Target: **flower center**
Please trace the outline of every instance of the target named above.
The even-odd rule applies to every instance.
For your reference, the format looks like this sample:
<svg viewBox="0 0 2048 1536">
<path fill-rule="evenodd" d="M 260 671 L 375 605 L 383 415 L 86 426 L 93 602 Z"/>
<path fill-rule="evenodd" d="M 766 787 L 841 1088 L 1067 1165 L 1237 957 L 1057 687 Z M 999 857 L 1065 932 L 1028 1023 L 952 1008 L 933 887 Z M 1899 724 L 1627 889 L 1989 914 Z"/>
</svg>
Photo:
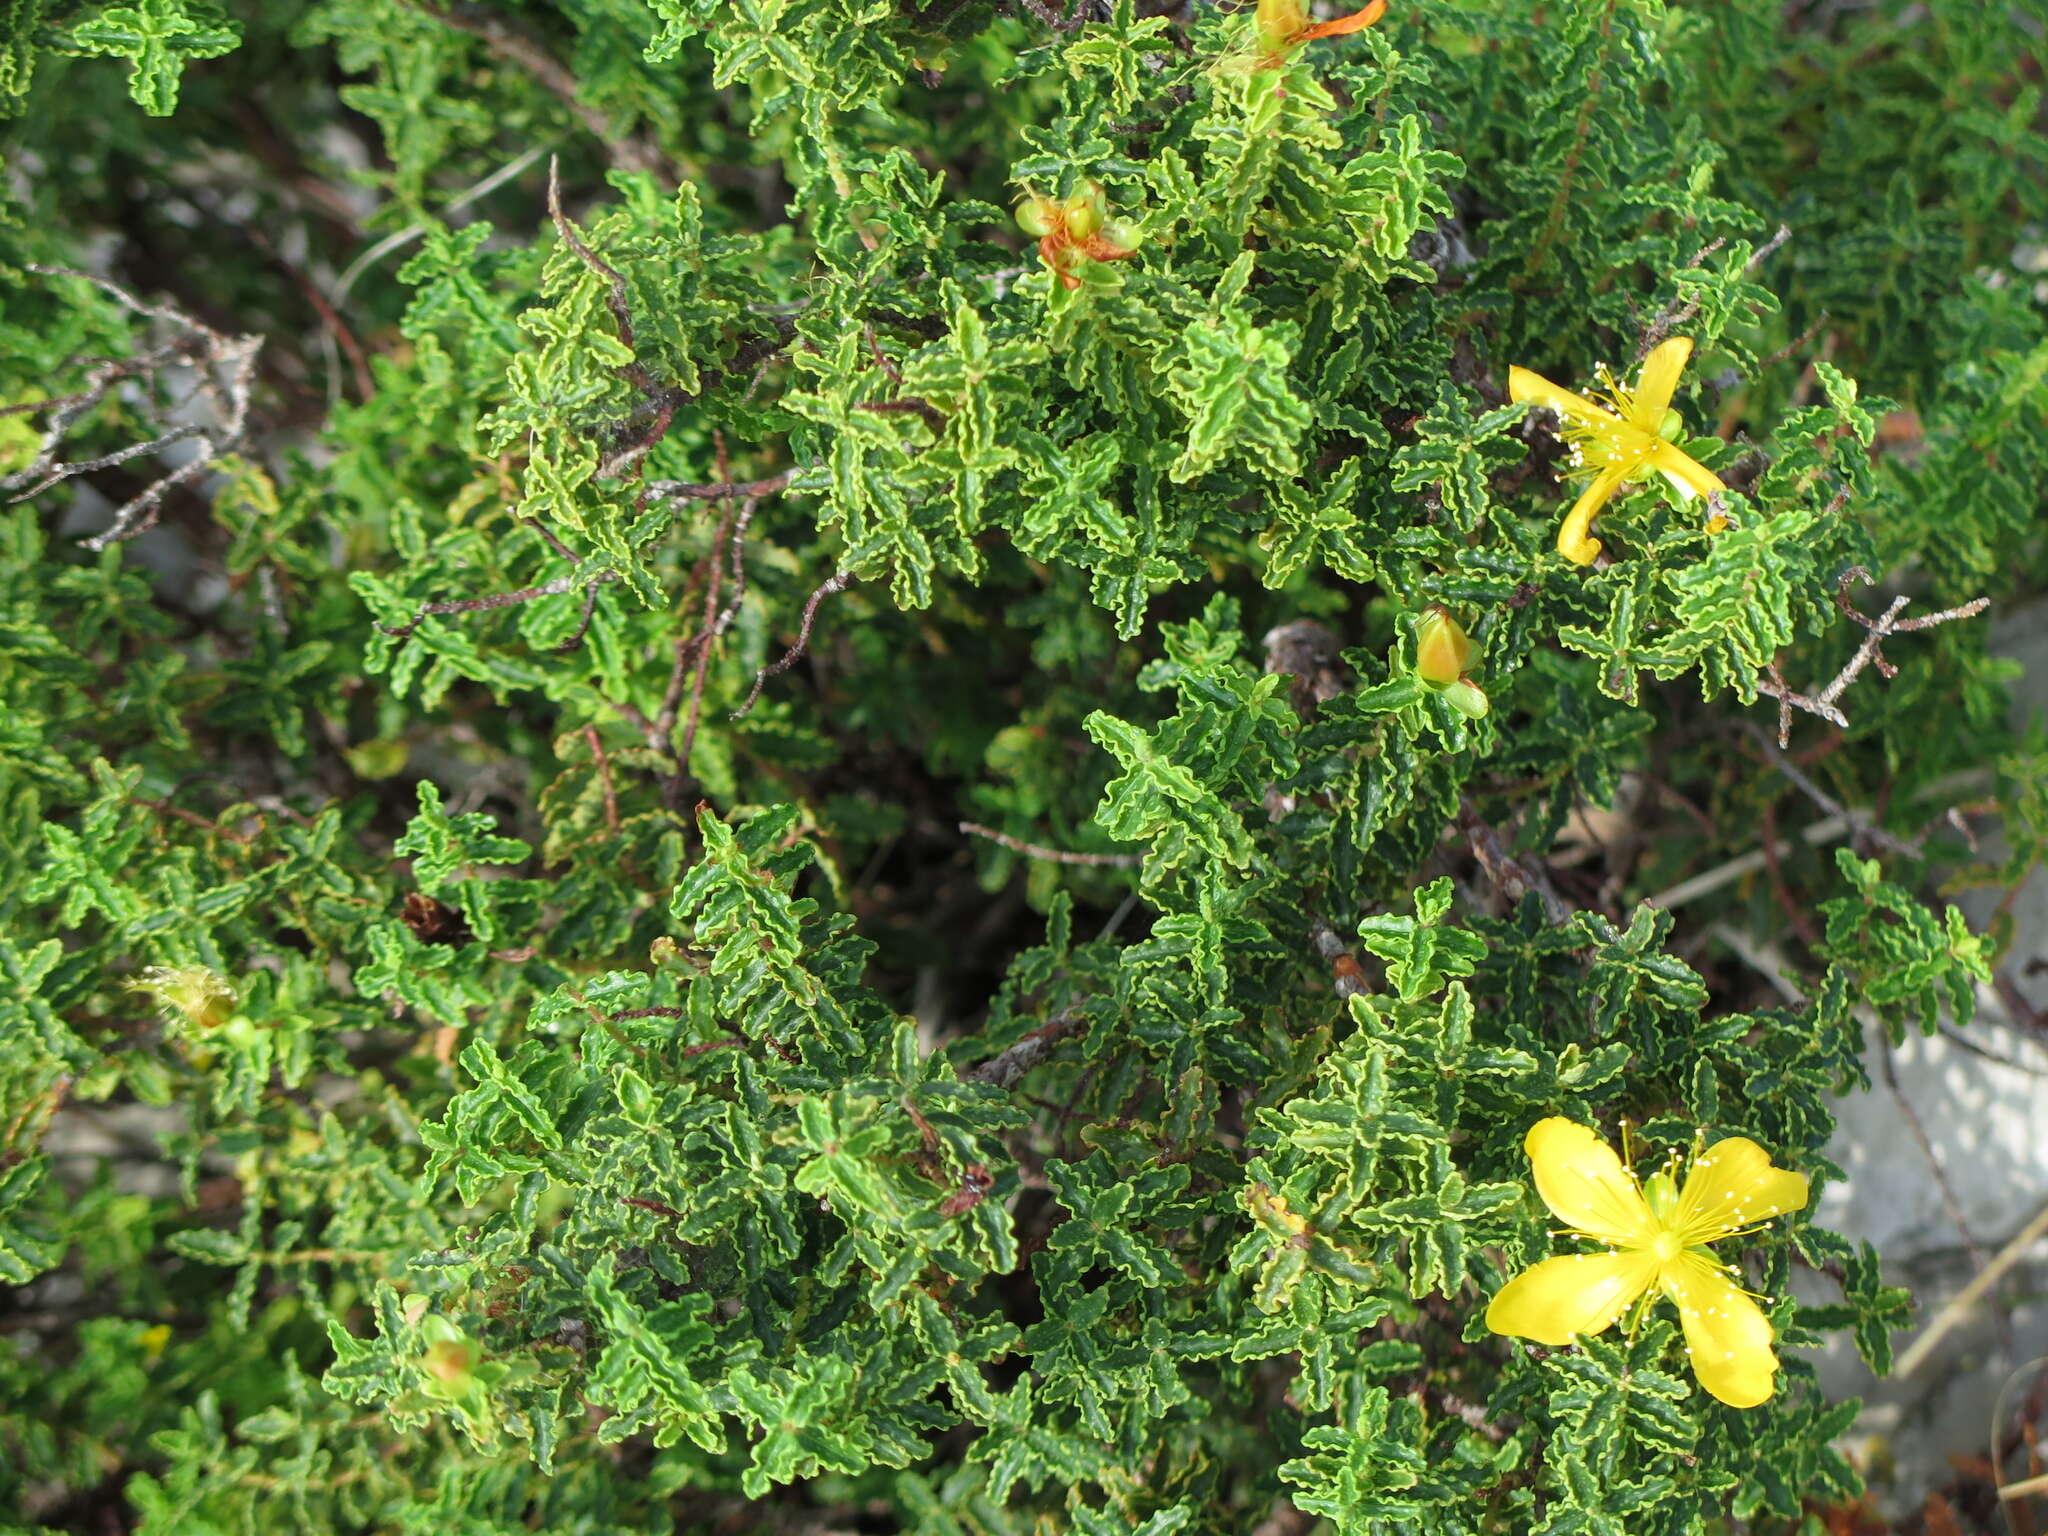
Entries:
<svg viewBox="0 0 2048 1536">
<path fill-rule="evenodd" d="M 1595 474 L 1618 464 L 1631 471 L 1638 469 L 1660 442 L 1620 418 L 1594 425 L 1569 419 L 1561 424 L 1560 433 L 1569 447 L 1573 474 Z"/>
<path fill-rule="evenodd" d="M 1650 1251 L 1660 1264 L 1668 1264 L 1676 1260 L 1685 1250 L 1685 1244 L 1680 1234 L 1670 1230 L 1661 1230 L 1650 1245 Z"/>
</svg>

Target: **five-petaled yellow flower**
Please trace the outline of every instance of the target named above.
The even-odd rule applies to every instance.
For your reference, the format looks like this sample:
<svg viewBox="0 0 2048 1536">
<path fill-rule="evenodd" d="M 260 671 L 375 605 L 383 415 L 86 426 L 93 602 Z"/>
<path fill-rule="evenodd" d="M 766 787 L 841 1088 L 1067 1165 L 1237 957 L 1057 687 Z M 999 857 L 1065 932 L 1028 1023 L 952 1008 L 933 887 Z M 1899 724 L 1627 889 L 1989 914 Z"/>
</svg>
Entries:
<svg viewBox="0 0 2048 1536">
<path fill-rule="evenodd" d="M 1525 1140 L 1539 1195 L 1574 1235 L 1605 1243 L 1610 1252 L 1548 1258 L 1514 1277 L 1492 1300 L 1485 1321 L 1496 1332 L 1559 1347 L 1614 1325 L 1632 1305 L 1656 1292 L 1677 1304 L 1693 1370 L 1709 1394 L 1735 1407 L 1754 1407 L 1773 1395 L 1776 1365 L 1770 1324 L 1749 1294 L 1730 1278 L 1740 1272 L 1720 1263 L 1704 1245 L 1737 1234 L 1749 1223 L 1804 1207 L 1810 1190 L 1806 1176 L 1772 1166 L 1767 1152 L 1741 1136 L 1717 1142 L 1698 1158 L 1680 1189 L 1668 1164 L 1639 1188 L 1634 1175 L 1592 1130 L 1559 1116 L 1533 1125 Z"/>
<path fill-rule="evenodd" d="M 1513 402 L 1545 405 L 1560 417 L 1560 433 L 1572 449 L 1573 474 L 1592 477 L 1559 528 L 1557 547 L 1566 558 L 1580 565 L 1591 565 L 1603 546 L 1588 534 L 1593 519 L 1624 484 L 1661 473 L 1684 500 L 1725 491 L 1723 481 L 1672 443 L 1684 425 L 1670 402 L 1693 345 L 1689 337 L 1672 337 L 1654 348 L 1646 358 L 1636 387 L 1631 391 L 1616 381 L 1603 363 L 1597 370 L 1603 404 L 1569 391 L 1524 368 L 1511 367 L 1508 387 Z M 1707 524 L 1709 532 L 1720 532 L 1726 521 L 1717 512 Z"/>
</svg>

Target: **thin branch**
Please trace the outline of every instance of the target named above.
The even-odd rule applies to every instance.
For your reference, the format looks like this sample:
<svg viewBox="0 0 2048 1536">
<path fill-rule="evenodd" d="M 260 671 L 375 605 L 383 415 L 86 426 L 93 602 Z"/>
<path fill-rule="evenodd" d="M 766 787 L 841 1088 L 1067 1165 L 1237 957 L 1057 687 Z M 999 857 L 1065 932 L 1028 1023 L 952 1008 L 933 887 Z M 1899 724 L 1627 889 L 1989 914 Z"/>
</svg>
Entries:
<svg viewBox="0 0 2048 1536">
<path fill-rule="evenodd" d="M 1700 308 L 1699 300 L 1695 298 L 1683 301 L 1673 300 L 1646 330 L 1635 359 L 1639 362 L 1678 327 L 1696 316 Z M 1781 224 L 1775 234 L 1749 257 L 1743 268 L 1744 276 L 1754 273 L 1762 263 L 1791 237 L 1789 226 Z M 1725 245 L 1725 239 L 1715 239 L 1696 253 L 1689 265 L 1694 267 Z"/>
<path fill-rule="evenodd" d="M 1063 17 L 1045 0 L 1017 0 L 1020 5 L 1047 26 L 1061 32 L 1074 32 L 1084 27 L 1089 19 L 1087 0 L 1070 0 L 1069 13 Z"/>
<path fill-rule="evenodd" d="M 778 494 L 786 488 L 800 471 L 793 467 L 774 475 L 757 481 L 704 484 L 662 480 L 648 482 L 643 493 L 651 499 L 684 500 L 722 500 L 732 496 L 761 498 Z"/>
<path fill-rule="evenodd" d="M 1133 867 L 1142 863 L 1142 855 L 1105 853 L 1072 852 L 1025 841 L 976 823 L 964 821 L 958 824 L 960 832 L 982 837 L 1027 857 L 1067 864 L 1093 866 Z"/>
<path fill-rule="evenodd" d="M 719 635 L 718 602 L 723 574 L 722 558 L 736 519 L 728 497 L 708 557 L 708 577 L 699 631 L 694 641 L 695 655 L 694 673 L 687 716 L 680 742 L 676 748 L 678 774 L 687 773 L 701 714 L 702 696 L 712 652 Z M 723 433 L 715 433 L 720 472 L 728 475 Z"/>
<path fill-rule="evenodd" d="M 402 640 L 410 637 L 427 616 L 493 610 L 517 605 L 543 597 L 568 592 L 587 579 L 572 575 L 509 593 L 491 594 L 479 597 L 448 600 L 423 604 L 408 623 L 396 627 L 379 623 L 376 627 L 385 634 Z M 587 580 L 592 587 L 617 579 L 615 572 L 605 572 Z"/>
<path fill-rule="evenodd" d="M 354 285 L 368 269 L 385 256 L 428 233 L 435 225 L 423 222 L 413 224 L 384 237 L 355 257 L 336 279 L 333 303 L 338 306 L 345 302 Z M 439 217 L 444 220 L 492 192 L 522 172 L 550 150 L 548 145 L 535 145 L 510 162 L 466 189 L 440 208 Z"/>
<path fill-rule="evenodd" d="M 649 746 L 659 751 L 666 751 L 682 706 L 682 700 L 689 676 L 689 661 L 693 654 L 692 637 L 682 636 L 674 641 L 672 670 L 662 704 L 653 722 L 646 727 Z"/>
<path fill-rule="evenodd" d="M 1767 734 L 1750 720 L 1739 722 L 1756 743 L 1767 763 L 1781 773 L 1828 816 L 1843 818 L 1856 832 L 1869 838 L 1871 842 L 1895 854 L 1915 858 L 1923 857 L 1923 847 L 1917 840 L 1903 839 L 1883 828 L 1869 811 L 1848 809 L 1824 790 L 1774 745 Z"/>
<path fill-rule="evenodd" d="M 524 516 L 519 519 L 528 526 L 544 540 L 556 554 L 572 564 L 581 564 L 582 557 L 573 552 L 550 530 L 535 517 Z"/>
<path fill-rule="evenodd" d="M 846 590 L 856 579 L 851 570 L 842 570 L 815 589 L 805 604 L 798 638 L 778 661 L 764 667 L 758 672 L 748 696 L 741 706 L 729 718 L 736 720 L 743 717 L 751 710 L 767 680 L 784 672 L 797 663 L 807 651 L 818 607 L 825 598 Z"/>
<path fill-rule="evenodd" d="M 968 1070 L 963 1076 L 968 1081 L 989 1083 L 1004 1089 L 1010 1088 L 1029 1071 L 1043 1061 L 1060 1041 L 1082 1030 L 1087 1022 L 1080 1015 L 1062 1013 L 1017 1041 L 994 1057 Z"/>
<path fill-rule="evenodd" d="M 1535 891 L 1552 926 L 1568 922 L 1573 910 L 1558 893 L 1538 860 L 1518 860 L 1504 847 L 1496 831 L 1480 817 L 1476 805 L 1467 797 L 1461 799 L 1458 825 L 1481 868 L 1507 901 L 1517 904 L 1526 892 Z"/>
<path fill-rule="evenodd" d="M 588 245 L 575 225 L 565 214 L 560 201 L 559 158 L 551 155 L 547 191 L 549 213 L 559 237 L 585 266 L 608 282 L 607 304 L 619 333 L 619 339 L 628 352 L 636 352 L 636 335 L 630 312 L 628 285 L 622 274 Z M 646 370 L 635 361 L 620 370 L 643 388 L 656 388 Z"/>
<path fill-rule="evenodd" d="M 1904 594 L 1894 598 L 1884 614 L 1874 619 L 1860 612 L 1850 601 L 1847 593 L 1853 580 L 1869 584 L 1874 580 L 1866 568 L 1857 565 L 1842 572 L 1835 597 L 1839 610 L 1867 630 L 1865 639 L 1838 674 L 1815 695 L 1792 691 L 1774 665 L 1764 668 L 1756 680 L 1757 691 L 1779 701 L 1778 746 L 1789 747 L 1793 710 L 1799 709 L 1845 729 L 1849 723 L 1836 702 L 1866 667 L 1873 665 L 1886 679 L 1896 675 L 1898 668 L 1883 657 L 1880 645 L 1893 634 L 1924 629 L 1981 613 L 1989 604 L 1989 598 L 1979 598 L 1959 606 L 1909 620 L 1899 617 L 1912 600 Z"/>
<path fill-rule="evenodd" d="M 610 764 L 595 726 L 585 725 L 583 732 L 600 780 L 607 827 L 615 837 L 620 831 L 621 825 Z"/>
<path fill-rule="evenodd" d="M 42 275 L 74 277 L 95 285 L 132 311 L 171 326 L 178 335 L 129 359 L 94 359 L 83 390 L 32 406 L 51 413 L 35 458 L 27 467 L 0 480 L 0 490 L 19 491 L 14 501 L 29 499 L 63 480 L 90 473 L 185 442 L 197 441 L 198 453 L 165 474 L 117 509 L 109 528 L 83 541 L 93 551 L 139 536 L 155 525 L 164 499 L 174 488 L 199 478 L 214 460 L 238 447 L 247 436 L 257 357 L 264 340 L 256 335 L 228 336 L 195 320 L 170 305 L 150 305 L 107 278 L 70 268 L 32 263 L 26 269 Z M 195 389 L 213 411 L 219 423 L 208 428 L 187 424 L 169 428 L 153 439 L 88 461 L 65 462 L 59 451 L 72 426 L 126 379 L 146 379 L 156 385 L 172 367 L 190 367 Z"/>
<path fill-rule="evenodd" d="M 1961 1237 L 1974 1266 L 1981 1276 L 1989 1261 L 1967 1220 L 1943 1161 L 1933 1145 L 1918 1114 L 1904 1094 L 1896 1073 L 1895 1057 L 1888 1030 L 1880 1023 L 1875 1031 L 1878 1043 L 1881 1072 L 1894 1101 L 1926 1160 L 1945 1209 Z"/>
<path fill-rule="evenodd" d="M 750 497 L 743 501 L 739 515 L 734 524 L 729 542 L 730 550 L 732 593 L 713 626 L 713 637 L 725 634 L 737 617 L 747 590 L 747 576 L 745 562 L 745 535 L 759 503 L 759 499 Z"/>
</svg>

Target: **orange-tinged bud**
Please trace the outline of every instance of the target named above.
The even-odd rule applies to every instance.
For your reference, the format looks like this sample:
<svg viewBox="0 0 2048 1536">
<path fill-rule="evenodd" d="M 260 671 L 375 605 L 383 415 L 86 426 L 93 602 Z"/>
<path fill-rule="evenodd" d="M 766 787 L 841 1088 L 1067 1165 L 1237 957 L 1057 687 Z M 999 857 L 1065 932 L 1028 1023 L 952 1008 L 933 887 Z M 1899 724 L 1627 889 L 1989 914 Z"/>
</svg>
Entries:
<svg viewBox="0 0 2048 1536">
<path fill-rule="evenodd" d="M 1479 658 L 1479 649 L 1444 608 L 1432 605 L 1417 621 L 1417 671 L 1424 681 L 1439 687 L 1447 687 L 1458 682 Z"/>
<path fill-rule="evenodd" d="M 1260 40 L 1269 54 L 1281 54 L 1302 42 L 1361 31 L 1378 21 L 1386 10 L 1386 0 L 1372 0 L 1358 11 L 1321 23 L 1310 25 L 1303 0 L 1259 0 L 1254 23 Z"/>
<path fill-rule="evenodd" d="M 446 1317 L 434 1315 L 427 1318 L 422 1328 L 427 1344 L 419 1365 L 428 1379 L 426 1390 L 429 1395 L 455 1401 L 468 1395 L 475 1382 L 475 1371 L 482 1361 L 482 1345 L 467 1335 Z"/>
<path fill-rule="evenodd" d="M 1036 238 L 1043 238 L 1053 233 L 1061 221 L 1061 214 L 1057 205 L 1046 199 L 1033 195 L 1028 195 L 1019 202 L 1015 214 L 1016 221 L 1023 232 Z"/>
</svg>

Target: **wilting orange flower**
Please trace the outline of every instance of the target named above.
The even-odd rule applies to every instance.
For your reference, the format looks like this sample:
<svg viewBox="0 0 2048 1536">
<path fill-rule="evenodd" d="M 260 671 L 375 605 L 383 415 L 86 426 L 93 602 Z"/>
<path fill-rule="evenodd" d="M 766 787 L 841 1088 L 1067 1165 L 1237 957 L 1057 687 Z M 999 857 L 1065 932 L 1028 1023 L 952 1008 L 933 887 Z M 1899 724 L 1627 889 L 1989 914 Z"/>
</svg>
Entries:
<svg viewBox="0 0 2048 1536">
<path fill-rule="evenodd" d="M 1258 0 L 1255 16 L 1256 31 L 1269 57 L 1277 59 L 1299 44 L 1320 38 L 1357 32 L 1375 23 L 1386 11 L 1386 0 L 1372 0 L 1357 12 L 1325 22 L 1310 24 L 1303 0 Z"/>
<path fill-rule="evenodd" d="M 1104 189 L 1092 181 L 1064 201 L 1028 194 L 1017 206 L 1016 218 L 1020 228 L 1038 238 L 1039 257 L 1067 289 L 1079 289 L 1082 280 L 1073 271 L 1077 259 L 1104 262 L 1135 256 L 1140 234 L 1133 224 L 1109 216 Z"/>
</svg>

